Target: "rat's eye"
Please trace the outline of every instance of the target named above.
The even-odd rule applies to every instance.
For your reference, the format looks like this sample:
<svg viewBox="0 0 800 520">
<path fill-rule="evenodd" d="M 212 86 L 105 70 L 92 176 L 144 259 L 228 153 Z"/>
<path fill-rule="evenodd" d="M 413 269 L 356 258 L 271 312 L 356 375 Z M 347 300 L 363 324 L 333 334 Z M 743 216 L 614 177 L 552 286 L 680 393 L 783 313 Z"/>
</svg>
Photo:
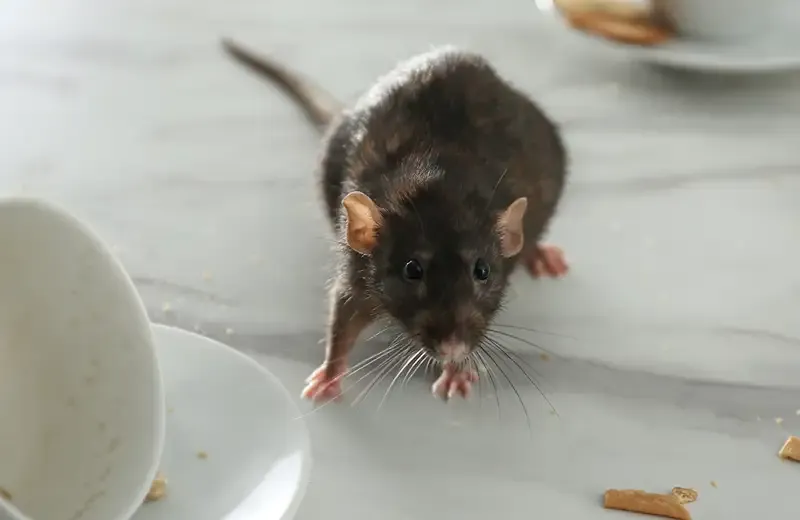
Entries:
<svg viewBox="0 0 800 520">
<path fill-rule="evenodd" d="M 477 280 L 481 281 L 485 281 L 488 279 L 490 272 L 490 268 L 488 264 L 482 259 L 478 259 L 475 264 L 473 271 L 473 275 Z"/>
<path fill-rule="evenodd" d="M 413 259 L 407 262 L 404 267 L 403 271 L 403 275 L 405 279 L 414 281 L 422 279 L 423 275 L 423 269 L 420 263 L 417 260 Z"/>
</svg>

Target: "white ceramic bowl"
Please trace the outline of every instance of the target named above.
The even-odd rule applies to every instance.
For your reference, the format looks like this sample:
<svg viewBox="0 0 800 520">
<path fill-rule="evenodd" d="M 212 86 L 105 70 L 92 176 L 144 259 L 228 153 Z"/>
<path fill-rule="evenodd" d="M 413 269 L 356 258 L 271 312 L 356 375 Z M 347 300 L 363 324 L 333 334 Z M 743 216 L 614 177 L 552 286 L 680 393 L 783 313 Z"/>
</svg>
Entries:
<svg viewBox="0 0 800 520">
<path fill-rule="evenodd" d="M 97 236 L 85 225 L 63 210 L 38 199 L 0 198 L 0 486 L 12 500 L 0 500 L 0 518 L 40 520 L 128 520 L 139 507 L 156 472 L 163 445 L 165 416 L 163 386 L 146 312 L 129 277 Z"/>
</svg>

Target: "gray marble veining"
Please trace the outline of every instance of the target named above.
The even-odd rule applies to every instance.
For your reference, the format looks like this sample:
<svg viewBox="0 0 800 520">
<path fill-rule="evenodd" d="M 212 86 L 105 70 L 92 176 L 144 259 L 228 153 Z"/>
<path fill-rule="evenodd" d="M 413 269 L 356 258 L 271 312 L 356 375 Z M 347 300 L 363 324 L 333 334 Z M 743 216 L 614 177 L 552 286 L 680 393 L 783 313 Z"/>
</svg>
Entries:
<svg viewBox="0 0 800 520">
<path fill-rule="evenodd" d="M 452 43 L 485 52 L 505 75 L 534 95 L 563 128 L 572 156 L 572 180 L 550 238 L 566 248 L 574 269 L 565 280 L 536 282 L 519 275 L 503 324 L 535 328 L 546 333 L 504 328 L 553 352 L 545 362 L 531 346 L 509 339 L 507 344 L 531 363 L 558 415 L 520 374 L 512 375 L 528 413 L 506 383 L 496 393 L 488 384 L 472 402 L 444 405 L 429 396 L 422 376 L 395 390 L 379 409 L 386 384 L 359 406 L 330 405 L 308 415 L 316 463 L 299 519 L 623 518 L 600 508 L 600 495 L 608 486 L 667 490 L 675 485 L 697 487 L 701 499 L 691 509 L 699 520 L 795 519 L 800 505 L 789 497 L 800 485 L 800 467 L 779 462 L 774 454 L 788 433 L 800 433 L 800 319 L 800 203 L 800 76 L 710 77 L 650 69 L 573 36 L 537 12 L 531 0 L 450 0 L 377 3 L 364 0 L 308 1 L 76 0 L 7 0 L 0 7 L 0 191 L 49 196 L 89 220 L 116 249 L 148 305 L 153 320 L 199 330 L 254 355 L 298 393 L 305 377 L 321 360 L 330 237 L 318 205 L 312 171 L 319 138 L 284 96 L 230 64 L 217 48 L 219 35 L 232 35 L 290 62 L 347 101 L 398 60 L 434 44 Z M 358 347 L 357 358 L 381 347 L 381 338 Z"/>
</svg>

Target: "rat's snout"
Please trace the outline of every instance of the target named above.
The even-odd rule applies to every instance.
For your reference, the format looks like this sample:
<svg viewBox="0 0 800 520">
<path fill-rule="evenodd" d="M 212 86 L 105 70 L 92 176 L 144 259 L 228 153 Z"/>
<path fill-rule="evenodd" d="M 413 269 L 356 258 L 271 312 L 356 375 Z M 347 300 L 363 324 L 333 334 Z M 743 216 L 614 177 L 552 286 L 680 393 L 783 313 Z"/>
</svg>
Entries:
<svg viewBox="0 0 800 520">
<path fill-rule="evenodd" d="M 437 350 L 442 362 L 447 363 L 458 363 L 465 358 L 468 353 L 468 349 L 465 342 L 454 337 L 450 337 L 440 343 Z"/>
</svg>

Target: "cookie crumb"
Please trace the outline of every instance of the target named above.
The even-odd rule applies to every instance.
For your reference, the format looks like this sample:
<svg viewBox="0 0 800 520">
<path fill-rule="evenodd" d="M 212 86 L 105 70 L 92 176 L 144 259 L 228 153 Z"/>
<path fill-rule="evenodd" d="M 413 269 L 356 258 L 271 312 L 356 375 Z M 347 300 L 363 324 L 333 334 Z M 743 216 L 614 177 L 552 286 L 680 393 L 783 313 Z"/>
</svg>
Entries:
<svg viewBox="0 0 800 520">
<path fill-rule="evenodd" d="M 717 482 L 712 480 L 710 483 L 711 486 L 715 488 L 718 488 L 718 486 Z"/>
<path fill-rule="evenodd" d="M 674 487 L 672 490 L 672 493 L 678 500 L 682 505 L 696 501 L 698 497 L 698 493 L 696 490 L 689 488 Z"/>
<path fill-rule="evenodd" d="M 0 497 L 7 501 L 12 501 L 13 497 L 11 493 L 9 491 L 2 487 L 0 487 Z"/>
<path fill-rule="evenodd" d="M 800 438 L 794 436 L 790 436 L 785 442 L 783 446 L 779 452 L 779 457 L 785 459 L 800 462 Z"/>
<path fill-rule="evenodd" d="M 546 353 L 540 353 L 539 358 L 543 361 L 548 361 L 551 359 L 549 355 Z"/>
<path fill-rule="evenodd" d="M 151 484 L 150 489 L 145 498 L 145 502 L 152 502 L 160 500 L 166 496 L 167 479 L 163 473 L 160 470 L 156 475 L 156 477 Z"/>
<path fill-rule="evenodd" d="M 197 458 L 201 460 L 205 460 L 208 459 L 208 455 L 207 452 L 203 451 L 198 451 L 196 455 L 197 455 Z"/>
<path fill-rule="evenodd" d="M 672 494 L 667 495 L 647 492 L 642 490 L 629 489 L 621 490 L 610 489 L 605 492 L 603 500 L 603 507 L 607 509 L 613 509 L 631 512 L 671 518 L 678 520 L 691 520 L 691 516 L 688 510 L 683 506 L 678 497 Z"/>
</svg>

